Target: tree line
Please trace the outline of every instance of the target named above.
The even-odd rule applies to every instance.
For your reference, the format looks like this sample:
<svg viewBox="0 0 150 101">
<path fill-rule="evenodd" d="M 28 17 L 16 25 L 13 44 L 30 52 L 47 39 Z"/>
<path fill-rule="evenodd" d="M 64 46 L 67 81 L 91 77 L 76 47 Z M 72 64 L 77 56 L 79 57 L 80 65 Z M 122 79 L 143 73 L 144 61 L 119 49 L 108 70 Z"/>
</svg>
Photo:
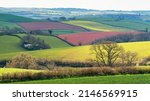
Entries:
<svg viewBox="0 0 150 101">
<path fill-rule="evenodd" d="M 142 33 L 140 34 L 122 34 L 113 36 L 107 37 L 103 39 L 98 39 L 92 42 L 92 44 L 98 43 L 106 41 L 111 41 L 119 43 L 124 42 L 130 42 L 143 41 L 150 41 L 150 33 Z"/>
</svg>

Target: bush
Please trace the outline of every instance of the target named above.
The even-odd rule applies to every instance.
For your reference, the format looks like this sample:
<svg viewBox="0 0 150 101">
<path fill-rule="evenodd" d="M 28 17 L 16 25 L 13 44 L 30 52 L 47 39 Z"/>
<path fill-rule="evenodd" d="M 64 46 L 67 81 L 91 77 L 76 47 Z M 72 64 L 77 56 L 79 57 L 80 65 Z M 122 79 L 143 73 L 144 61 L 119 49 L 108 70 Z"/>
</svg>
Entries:
<svg viewBox="0 0 150 101">
<path fill-rule="evenodd" d="M 73 77 L 90 76 L 102 76 L 111 75 L 124 74 L 122 75 L 127 74 L 143 74 L 150 73 L 150 68 L 142 67 L 123 67 L 125 68 L 119 67 L 115 68 L 105 67 L 100 68 L 96 67 L 91 67 L 93 68 L 79 68 L 81 69 L 77 68 L 76 69 L 74 68 L 59 68 L 48 71 L 38 72 L 35 73 L 31 72 L 27 72 L 13 73 L 3 74 L 0 79 L 2 83 L 3 82 L 8 82 L 21 81 L 32 80 L 47 79 L 64 78 Z"/>
<path fill-rule="evenodd" d="M 150 56 L 149 56 L 145 58 L 144 58 L 140 64 L 143 65 L 150 65 Z"/>
<path fill-rule="evenodd" d="M 36 59 L 29 54 L 23 53 L 21 54 L 20 54 L 14 57 L 8 62 L 7 61 L 6 67 L 16 68 L 31 69 L 38 69 L 38 66 L 36 62 Z"/>
</svg>

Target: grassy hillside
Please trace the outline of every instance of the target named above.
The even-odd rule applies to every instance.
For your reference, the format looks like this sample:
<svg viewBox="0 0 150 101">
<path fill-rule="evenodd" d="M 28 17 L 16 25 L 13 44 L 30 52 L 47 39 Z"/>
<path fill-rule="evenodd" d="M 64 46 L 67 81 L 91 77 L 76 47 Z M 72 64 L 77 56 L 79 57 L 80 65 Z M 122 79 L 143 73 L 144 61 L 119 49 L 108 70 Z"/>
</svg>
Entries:
<svg viewBox="0 0 150 101">
<path fill-rule="evenodd" d="M 29 18 L 18 16 L 10 14 L 0 14 L 0 21 L 11 22 L 29 22 L 36 21 L 36 20 Z"/>
<path fill-rule="evenodd" d="M 43 40 L 44 40 L 44 42 L 48 44 L 50 46 L 52 47 L 50 48 L 57 48 L 70 47 L 70 45 L 63 41 L 55 37 L 51 36 L 39 35 L 35 35 L 35 37 L 37 37 Z M 21 37 L 25 36 L 25 34 L 16 34 Z"/>
<path fill-rule="evenodd" d="M 79 47 L 59 48 L 43 50 L 34 51 L 28 52 L 31 54 L 36 57 L 40 57 L 41 58 L 46 57 L 50 59 L 62 60 L 75 61 L 85 61 L 94 57 L 89 53 L 91 53 L 90 48 L 90 46 L 79 46 Z M 133 52 L 137 52 L 138 53 L 140 58 L 142 58 L 146 57 L 150 55 L 150 47 L 147 46 L 150 46 L 150 42 L 133 42 L 131 43 L 121 43 L 120 45 L 124 47 L 127 50 L 129 50 Z M 18 52 L 16 53 L 0 54 L 0 59 L 8 59 L 13 56 L 20 53 L 18 53 Z"/>
<path fill-rule="evenodd" d="M 21 45 L 20 43 L 21 41 L 22 40 L 14 36 L 10 36 L 4 35 L 5 36 L 0 36 L 0 55 L 2 53 L 6 53 L 15 52 L 26 51 L 22 48 L 21 48 L 20 44 Z"/>
<path fill-rule="evenodd" d="M 13 28 L 18 27 L 16 28 L 21 28 L 21 27 L 14 23 L 7 22 L 1 21 L 0 22 L 0 28 L 7 27 L 11 28 L 9 29 Z"/>
<path fill-rule="evenodd" d="M 82 18 L 80 19 L 85 20 L 97 22 L 112 26 L 117 27 L 125 28 L 129 29 L 138 30 L 146 30 L 144 29 L 149 28 L 150 30 L 150 23 L 144 21 L 136 20 L 122 19 L 124 20 L 117 20 L 113 18 L 109 18 L 95 17 L 84 17 L 86 18 Z"/>
<path fill-rule="evenodd" d="M 17 82 L 15 83 L 22 84 L 150 84 L 150 74 L 139 74 L 137 75 L 124 75 L 108 76 L 100 76 L 88 77 L 84 77 L 70 78 L 60 79 L 44 80 L 39 80 L 29 81 L 21 82 Z"/>
<path fill-rule="evenodd" d="M 65 23 L 74 25 L 83 27 L 90 30 L 101 31 L 128 31 L 128 29 L 122 28 L 114 27 L 104 24 L 91 21 L 78 20 L 74 20 L 72 21 L 67 21 L 63 23 Z"/>
</svg>

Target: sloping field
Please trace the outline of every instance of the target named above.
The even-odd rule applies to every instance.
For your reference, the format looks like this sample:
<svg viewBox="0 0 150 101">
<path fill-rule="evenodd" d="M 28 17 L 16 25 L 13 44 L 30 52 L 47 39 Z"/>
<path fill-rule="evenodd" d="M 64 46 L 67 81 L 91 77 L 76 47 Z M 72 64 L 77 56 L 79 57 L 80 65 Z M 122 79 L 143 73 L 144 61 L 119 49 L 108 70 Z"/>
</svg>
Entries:
<svg viewBox="0 0 150 101">
<path fill-rule="evenodd" d="M 65 21 L 64 23 L 70 24 L 83 27 L 90 30 L 99 31 L 107 31 L 105 32 L 112 31 L 129 31 L 129 29 L 122 28 L 110 26 L 105 24 L 95 22 L 91 21 L 77 20 L 73 21 L 75 20 L 71 21 Z"/>
<path fill-rule="evenodd" d="M 10 36 L 4 35 L 5 36 L 0 36 L 0 53 L 6 53 L 15 52 L 26 51 L 22 48 L 21 47 L 20 45 L 22 44 L 20 43 L 21 41 L 22 40 L 14 36 Z"/>
<path fill-rule="evenodd" d="M 43 40 L 44 40 L 44 42 L 50 46 L 52 48 L 58 48 L 69 47 L 71 46 L 67 43 L 63 41 L 58 38 L 53 36 L 39 35 L 34 35 L 34 36 L 39 38 Z M 21 37 L 26 36 L 26 34 L 16 34 Z"/>
<path fill-rule="evenodd" d="M 21 27 L 14 23 L 7 22 L 1 21 L 0 22 L 0 28 L 9 27 L 10 29 L 13 28 L 21 28 Z"/>
<path fill-rule="evenodd" d="M 15 36 L 11 36 L 3 35 L 4 36 L 0 36 L 0 54 L 3 53 L 18 52 L 19 52 L 28 51 L 24 49 L 21 47 L 21 39 Z M 70 45 L 63 41 L 55 37 L 51 36 L 44 36 L 38 35 L 35 37 L 38 37 L 44 40 L 45 42 L 46 43 L 52 47 L 50 48 L 59 48 L 66 47 L 70 47 Z M 18 36 L 25 36 L 25 34 L 18 34 Z"/>
<path fill-rule="evenodd" d="M 91 21 L 98 22 L 104 24 L 115 27 L 125 28 L 135 30 L 145 30 L 146 28 L 150 29 L 150 23 L 148 22 L 143 21 L 139 20 L 131 20 L 127 19 L 121 20 L 117 20 L 112 18 L 108 18 L 96 17 L 84 17 L 86 18 L 82 18 L 81 20 L 85 20 L 88 21 L 86 20 Z"/>
<path fill-rule="evenodd" d="M 30 18 L 29 18 L 18 16 L 10 14 L 0 14 L 0 21 L 11 22 L 27 22 L 38 21 Z"/>
<path fill-rule="evenodd" d="M 46 43 L 50 46 L 52 47 L 50 48 L 57 48 L 70 47 L 70 45 L 63 41 L 55 37 L 51 36 L 46 36 L 38 35 L 36 36 L 45 41 L 45 43 Z"/>
<path fill-rule="evenodd" d="M 85 45 L 90 44 L 95 40 L 104 38 L 120 34 L 138 34 L 142 32 L 137 32 L 133 31 L 135 32 L 84 32 L 73 34 L 69 34 L 59 35 L 57 36 L 65 40 L 74 45 Z"/>
<path fill-rule="evenodd" d="M 85 31 L 87 30 L 81 27 L 76 26 L 67 24 L 56 22 L 32 22 L 30 23 L 18 23 L 18 25 L 22 26 L 25 30 L 29 31 L 38 30 L 78 30 Z"/>
<path fill-rule="evenodd" d="M 85 61 L 89 59 L 93 58 L 93 55 L 91 55 L 90 47 L 92 46 L 79 46 L 77 47 L 61 48 L 50 49 L 46 50 L 42 50 L 27 52 L 29 53 L 36 57 L 41 58 L 46 58 L 44 57 L 51 59 L 59 60 L 72 61 Z M 125 43 L 121 43 L 119 44 L 125 48 L 125 49 L 133 52 L 137 52 L 140 58 L 144 58 L 145 57 L 150 56 L 150 46 L 149 48 L 150 44 L 150 41 L 146 41 L 148 42 L 137 42 Z M 4 59 L 8 59 L 20 53 L 17 52 L 15 53 L 10 53 L 4 54 L 0 54 L 0 60 Z"/>
</svg>

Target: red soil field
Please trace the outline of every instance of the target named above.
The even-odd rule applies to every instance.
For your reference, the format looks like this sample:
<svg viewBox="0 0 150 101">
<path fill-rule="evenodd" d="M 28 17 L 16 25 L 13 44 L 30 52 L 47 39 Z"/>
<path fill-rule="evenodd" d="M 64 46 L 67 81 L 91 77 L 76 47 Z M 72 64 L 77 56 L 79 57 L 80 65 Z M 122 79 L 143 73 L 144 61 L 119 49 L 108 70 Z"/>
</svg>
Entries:
<svg viewBox="0 0 150 101">
<path fill-rule="evenodd" d="M 100 39 L 116 35 L 121 34 L 139 34 L 142 32 L 138 32 L 135 31 L 131 32 L 84 32 L 72 34 L 68 34 L 58 35 L 58 37 L 65 40 L 74 45 L 79 45 L 79 43 L 83 45 L 91 44 L 94 40 L 99 39 Z"/>
<path fill-rule="evenodd" d="M 24 28 L 24 29 L 28 31 L 39 30 L 75 30 L 88 31 L 84 28 L 72 25 L 62 23 L 58 22 L 30 22 L 28 23 L 18 23 L 18 25 L 19 25 Z"/>
</svg>

